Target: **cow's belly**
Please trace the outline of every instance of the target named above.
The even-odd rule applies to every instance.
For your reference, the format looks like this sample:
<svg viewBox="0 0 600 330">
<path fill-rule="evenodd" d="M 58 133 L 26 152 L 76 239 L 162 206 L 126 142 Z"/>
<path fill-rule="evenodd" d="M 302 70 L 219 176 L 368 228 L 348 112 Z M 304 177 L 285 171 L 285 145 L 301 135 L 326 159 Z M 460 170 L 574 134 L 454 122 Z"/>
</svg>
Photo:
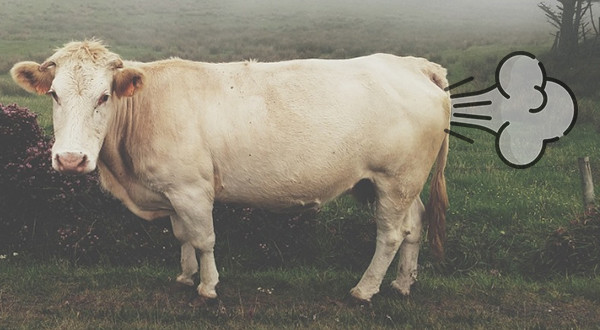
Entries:
<svg viewBox="0 0 600 330">
<path fill-rule="evenodd" d="M 352 185 L 333 187 L 323 187 L 326 189 L 317 189 L 310 191 L 292 186 L 281 185 L 270 188 L 277 189 L 278 192 L 263 190 L 261 186 L 248 185 L 236 185 L 234 184 L 222 190 L 216 197 L 217 202 L 230 203 L 246 205 L 270 210 L 278 212 L 298 212 L 318 208 L 322 204 L 351 189 Z"/>
<path fill-rule="evenodd" d="M 260 162 L 250 164 L 246 163 L 247 167 L 232 168 L 227 173 L 219 173 L 219 181 L 216 188 L 216 200 L 221 202 L 243 204 L 283 212 L 293 212 L 317 208 L 322 204 L 353 188 L 356 183 L 364 178 L 370 178 L 372 174 L 358 166 L 349 163 L 332 166 L 330 170 L 320 169 L 312 164 L 292 162 L 286 166 L 272 162 L 268 165 Z"/>
</svg>

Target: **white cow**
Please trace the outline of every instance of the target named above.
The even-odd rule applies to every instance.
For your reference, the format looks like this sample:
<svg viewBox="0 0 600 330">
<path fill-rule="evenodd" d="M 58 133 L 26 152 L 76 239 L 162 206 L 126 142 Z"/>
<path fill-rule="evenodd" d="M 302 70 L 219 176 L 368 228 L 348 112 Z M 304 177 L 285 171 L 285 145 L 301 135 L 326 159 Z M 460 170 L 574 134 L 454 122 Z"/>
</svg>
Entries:
<svg viewBox="0 0 600 330">
<path fill-rule="evenodd" d="M 52 95 L 55 142 L 52 152 L 53 167 L 62 173 L 83 174 L 98 168 L 102 185 L 137 215 L 148 220 L 170 215 L 175 236 L 180 240 L 182 273 L 176 280 L 191 286 L 199 267 L 195 252 L 199 249 L 200 273 L 199 296 L 215 299 L 218 276 L 213 253 L 215 239 L 212 218 L 213 202 L 237 203 L 277 210 L 316 207 L 353 188 L 357 182 L 371 181 L 376 193 L 377 240 L 375 254 L 361 280 L 350 292 L 355 298 L 368 301 L 377 292 L 388 267 L 399 248 L 401 258 L 393 288 L 407 295 L 416 276 L 422 217 L 428 218 L 429 238 L 435 253 L 441 254 L 447 203 L 444 174 L 448 148 L 448 138 L 444 130 L 449 127 L 450 98 L 443 88 L 447 85 L 445 69 L 424 59 L 380 54 L 345 60 L 300 60 L 271 63 L 248 62 L 212 64 L 173 59 L 149 63 L 123 61 L 97 40 L 69 43 L 41 64 L 26 62 L 17 63 L 11 71 L 14 80 L 27 91 Z M 433 175 L 427 214 L 419 196 L 437 157 L 437 166 Z"/>
</svg>

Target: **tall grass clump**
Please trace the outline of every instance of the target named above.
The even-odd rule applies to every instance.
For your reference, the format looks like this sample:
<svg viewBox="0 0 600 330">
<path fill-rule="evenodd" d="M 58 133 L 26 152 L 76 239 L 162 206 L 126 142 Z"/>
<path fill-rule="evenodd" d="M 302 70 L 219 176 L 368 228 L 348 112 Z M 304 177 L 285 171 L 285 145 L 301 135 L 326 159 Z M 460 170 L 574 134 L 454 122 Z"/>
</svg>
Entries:
<svg viewBox="0 0 600 330">
<path fill-rule="evenodd" d="M 569 275 L 576 274 L 589 273 L 598 274 L 600 270 L 600 210 L 597 208 L 571 221 L 567 224 L 558 228 L 548 235 L 546 244 L 536 255 L 534 264 L 538 273 L 556 272 Z"/>
</svg>

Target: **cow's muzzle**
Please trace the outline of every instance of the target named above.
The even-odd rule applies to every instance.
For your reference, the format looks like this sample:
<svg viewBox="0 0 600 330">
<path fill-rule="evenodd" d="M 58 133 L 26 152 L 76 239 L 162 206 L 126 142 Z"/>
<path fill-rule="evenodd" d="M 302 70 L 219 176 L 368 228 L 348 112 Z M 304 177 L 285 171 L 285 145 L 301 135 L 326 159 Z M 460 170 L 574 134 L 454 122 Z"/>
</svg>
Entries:
<svg viewBox="0 0 600 330">
<path fill-rule="evenodd" d="M 88 158 L 85 154 L 78 152 L 65 152 L 56 154 L 55 159 L 56 168 L 59 172 L 67 174 L 83 174 L 89 172 L 88 167 Z"/>
</svg>

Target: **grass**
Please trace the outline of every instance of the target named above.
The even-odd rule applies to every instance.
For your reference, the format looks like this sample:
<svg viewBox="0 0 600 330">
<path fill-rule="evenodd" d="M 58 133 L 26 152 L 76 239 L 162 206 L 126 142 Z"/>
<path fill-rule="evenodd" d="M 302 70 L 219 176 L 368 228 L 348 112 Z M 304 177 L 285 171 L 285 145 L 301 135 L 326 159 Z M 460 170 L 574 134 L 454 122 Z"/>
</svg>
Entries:
<svg viewBox="0 0 600 330">
<path fill-rule="evenodd" d="M 448 192 L 451 204 L 448 214 L 448 245 L 446 249 L 449 259 L 447 263 L 453 271 L 463 272 L 476 267 L 499 270 L 506 272 L 527 273 L 535 270 L 530 267 L 535 261 L 535 252 L 544 248 L 548 236 L 552 231 L 574 219 L 582 212 L 582 199 L 577 157 L 592 156 L 593 177 L 600 177 L 600 143 L 595 127 L 581 123 L 576 125 L 572 132 L 557 143 L 548 146 L 542 159 L 530 169 L 514 170 L 502 163 L 495 151 L 495 137 L 485 132 L 457 127 L 452 129 L 475 140 L 473 145 L 457 139 L 451 139 L 449 159 L 446 172 Z"/>
<path fill-rule="evenodd" d="M 0 270 L 0 327 L 13 328 L 171 328 L 289 328 L 293 327 L 362 329 L 375 327 L 420 328 L 592 328 L 600 324 L 600 278 L 565 277 L 543 282 L 527 280 L 518 276 L 504 276 L 494 273 L 474 272 L 458 276 L 440 276 L 425 271 L 410 297 L 399 297 L 386 286 L 374 299 L 371 306 L 349 306 L 345 300 L 348 290 L 358 279 L 357 274 L 337 269 L 300 268 L 251 272 L 222 272 L 218 303 L 210 305 L 197 304 L 194 289 L 180 287 L 174 281 L 175 269 L 146 265 L 129 268 L 108 266 L 86 267 L 73 267 L 61 261 L 50 261 L 43 265 L 14 260 L 3 260 Z"/>
</svg>

